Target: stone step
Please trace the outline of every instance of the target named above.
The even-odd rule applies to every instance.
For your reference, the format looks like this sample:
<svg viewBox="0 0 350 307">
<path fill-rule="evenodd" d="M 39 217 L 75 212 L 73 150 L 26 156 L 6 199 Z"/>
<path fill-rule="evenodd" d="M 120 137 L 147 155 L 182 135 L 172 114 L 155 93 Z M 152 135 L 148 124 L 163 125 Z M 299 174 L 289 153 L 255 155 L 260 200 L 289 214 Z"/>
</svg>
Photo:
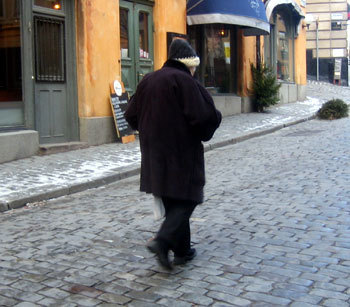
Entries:
<svg viewBox="0 0 350 307">
<path fill-rule="evenodd" d="M 88 143 L 84 142 L 65 142 L 67 143 L 62 143 L 44 144 L 40 144 L 39 149 L 39 155 L 45 155 L 57 153 L 70 151 L 89 147 Z"/>
</svg>

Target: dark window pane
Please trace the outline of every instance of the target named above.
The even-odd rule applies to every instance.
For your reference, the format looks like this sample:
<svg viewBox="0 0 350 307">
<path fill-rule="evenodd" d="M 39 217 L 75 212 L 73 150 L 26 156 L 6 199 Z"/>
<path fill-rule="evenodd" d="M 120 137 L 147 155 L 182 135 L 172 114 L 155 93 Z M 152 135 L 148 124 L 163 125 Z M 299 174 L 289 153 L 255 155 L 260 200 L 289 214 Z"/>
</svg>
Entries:
<svg viewBox="0 0 350 307">
<path fill-rule="evenodd" d="M 36 73 L 36 81 L 54 81 L 61 82 L 65 81 L 64 60 L 64 21 L 39 17 L 35 17 L 35 51 L 36 57 L 35 61 Z"/>
<path fill-rule="evenodd" d="M 237 93 L 237 39 L 237 28 L 234 26 L 222 24 L 210 24 L 208 25 L 198 25 L 188 27 L 188 34 L 191 45 L 193 46 L 201 60 L 200 65 L 196 71 L 196 75 L 202 84 L 213 94 L 218 94 Z"/>
<path fill-rule="evenodd" d="M 277 55 L 277 79 L 293 82 L 294 78 L 293 71 L 294 73 L 293 67 L 294 63 L 293 48 L 294 37 L 291 26 L 284 14 L 276 13 L 275 17 L 275 26 L 277 33 L 276 49 Z"/>
<path fill-rule="evenodd" d="M 60 0 L 35 0 L 34 3 L 37 7 L 38 6 L 51 9 L 60 10 L 62 9 L 62 1 Z"/>
<path fill-rule="evenodd" d="M 123 58 L 125 58 L 129 57 L 129 45 L 128 26 L 128 15 L 129 11 L 127 9 L 121 8 L 120 11 L 120 35 L 121 53 L 121 57 Z"/>
<path fill-rule="evenodd" d="M 332 21 L 331 24 L 331 30 L 342 30 L 342 22 L 340 21 Z"/>
<path fill-rule="evenodd" d="M 148 14 L 144 12 L 140 12 L 139 15 L 139 34 L 140 54 L 140 58 L 148 58 L 149 56 L 149 47 L 148 28 Z"/>
<path fill-rule="evenodd" d="M 19 2 L 12 0 L 2 0 L 0 3 L 1 10 L 0 27 L 0 102 L 21 101 L 22 99 L 22 81 L 21 58 L 21 42 L 20 31 Z"/>
<path fill-rule="evenodd" d="M 213 92 L 226 93 L 230 92 L 231 57 L 231 53 L 230 46 L 231 42 L 230 31 L 223 25 L 207 25 L 205 28 L 205 55 L 204 59 L 205 71 L 205 86 L 211 88 Z"/>
</svg>

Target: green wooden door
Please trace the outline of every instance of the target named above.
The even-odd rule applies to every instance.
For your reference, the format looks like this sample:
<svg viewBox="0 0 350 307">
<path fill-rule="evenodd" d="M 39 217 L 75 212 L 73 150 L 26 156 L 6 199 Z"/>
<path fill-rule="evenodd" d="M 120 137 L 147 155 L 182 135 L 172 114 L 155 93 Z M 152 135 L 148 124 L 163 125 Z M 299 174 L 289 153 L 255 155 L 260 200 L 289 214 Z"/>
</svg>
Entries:
<svg viewBox="0 0 350 307">
<path fill-rule="evenodd" d="M 75 78 L 74 25 L 73 21 L 74 9 L 74 0 L 61 0 L 57 1 L 43 0 L 33 0 L 33 7 L 32 24 L 33 60 L 34 72 L 33 76 L 34 90 L 35 126 L 39 133 L 39 139 L 41 144 L 50 143 L 59 143 L 73 141 L 78 139 L 78 127 L 77 106 L 75 92 Z"/>
<path fill-rule="evenodd" d="M 137 85 L 145 74 L 153 71 L 153 61 L 154 57 L 153 44 L 153 11 L 151 6 L 125 1 L 120 1 L 120 27 L 121 57 L 122 80 L 127 91 L 131 94 L 135 92 Z"/>
</svg>

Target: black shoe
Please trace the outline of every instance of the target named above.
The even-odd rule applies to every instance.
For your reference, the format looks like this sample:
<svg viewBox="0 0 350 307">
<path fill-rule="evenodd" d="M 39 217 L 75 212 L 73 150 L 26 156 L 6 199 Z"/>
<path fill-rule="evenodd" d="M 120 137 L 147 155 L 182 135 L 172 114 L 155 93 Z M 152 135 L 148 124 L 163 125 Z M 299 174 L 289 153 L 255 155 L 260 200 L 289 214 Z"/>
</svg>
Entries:
<svg viewBox="0 0 350 307">
<path fill-rule="evenodd" d="M 176 265 L 181 265 L 186 263 L 187 262 L 192 260 L 197 254 L 196 249 L 192 248 L 190 248 L 188 252 L 185 256 L 181 256 L 181 257 L 175 255 L 174 258 L 173 264 Z"/>
<path fill-rule="evenodd" d="M 162 244 L 155 240 L 153 240 L 146 244 L 148 249 L 151 253 L 156 254 L 158 260 L 161 265 L 162 266 L 167 269 L 170 270 L 172 270 L 173 269 L 170 263 L 168 253 L 170 251 L 160 245 Z"/>
</svg>

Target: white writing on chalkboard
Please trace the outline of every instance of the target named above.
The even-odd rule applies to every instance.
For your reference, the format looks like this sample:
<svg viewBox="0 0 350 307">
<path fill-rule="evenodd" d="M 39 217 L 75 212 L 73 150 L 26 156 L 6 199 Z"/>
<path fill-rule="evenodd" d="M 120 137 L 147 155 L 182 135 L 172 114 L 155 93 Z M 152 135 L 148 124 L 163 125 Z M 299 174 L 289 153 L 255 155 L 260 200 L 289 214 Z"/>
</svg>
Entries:
<svg viewBox="0 0 350 307">
<path fill-rule="evenodd" d="M 124 114 L 127 107 L 128 102 L 128 98 L 127 93 L 123 93 L 120 97 L 115 94 L 111 94 L 111 104 L 112 106 L 115 119 L 116 127 L 120 135 L 120 137 L 128 135 L 133 134 L 131 128 L 125 119 Z"/>
</svg>

